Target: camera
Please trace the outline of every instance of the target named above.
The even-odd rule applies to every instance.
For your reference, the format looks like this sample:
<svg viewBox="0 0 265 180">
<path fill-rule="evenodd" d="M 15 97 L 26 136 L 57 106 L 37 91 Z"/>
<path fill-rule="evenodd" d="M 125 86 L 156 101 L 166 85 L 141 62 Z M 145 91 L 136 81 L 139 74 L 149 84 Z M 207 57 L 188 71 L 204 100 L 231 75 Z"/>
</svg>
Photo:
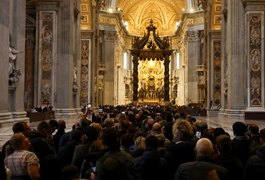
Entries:
<svg viewBox="0 0 265 180">
<path fill-rule="evenodd" d="M 196 131 L 196 135 L 195 133 L 196 138 L 200 139 L 201 137 L 201 132 L 200 131 Z"/>
</svg>

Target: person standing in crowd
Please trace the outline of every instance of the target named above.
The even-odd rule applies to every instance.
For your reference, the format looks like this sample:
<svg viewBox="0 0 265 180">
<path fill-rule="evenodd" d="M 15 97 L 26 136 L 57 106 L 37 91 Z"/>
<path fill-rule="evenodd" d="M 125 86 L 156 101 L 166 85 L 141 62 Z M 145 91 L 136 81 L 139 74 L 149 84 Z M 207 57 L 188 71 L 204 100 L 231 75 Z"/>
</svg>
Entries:
<svg viewBox="0 0 265 180">
<path fill-rule="evenodd" d="M 148 135 L 145 139 L 145 144 L 146 148 L 143 153 L 141 157 L 136 158 L 137 173 L 138 173 L 141 180 L 148 180 L 150 179 L 155 180 L 168 179 L 168 164 L 166 160 L 160 155 L 158 150 L 159 146 L 160 143 L 158 138 L 154 135 Z"/>
<path fill-rule="evenodd" d="M 55 180 L 59 178 L 61 169 L 61 163 L 58 158 L 57 154 L 56 154 L 54 145 L 50 138 L 51 136 L 51 132 L 49 123 L 45 121 L 43 121 L 39 123 L 37 127 L 37 131 L 33 132 L 30 138 L 30 140 L 32 147 L 34 153 L 36 154 L 40 161 L 40 172 L 41 178 L 45 180 L 47 179 L 51 180 L 51 179 Z"/>
<path fill-rule="evenodd" d="M 57 132 L 53 135 L 53 140 L 56 151 L 57 153 L 58 151 L 60 138 L 64 135 L 62 134 L 65 134 L 66 125 L 64 120 L 58 120 L 58 128 Z"/>
<path fill-rule="evenodd" d="M 240 160 L 233 155 L 231 145 L 231 139 L 228 135 L 224 134 L 220 134 L 222 135 L 217 136 L 216 141 L 217 152 L 218 152 L 216 157 L 215 158 L 215 159 L 218 163 L 219 164 L 227 169 L 228 173 L 228 180 L 233 180 L 238 179 L 243 180 L 244 174 L 244 168 Z"/>
<path fill-rule="evenodd" d="M 96 180 L 122 180 L 120 179 L 127 180 L 135 180 L 137 179 L 136 170 L 136 166 L 134 160 L 131 155 L 125 152 L 120 150 L 120 146 L 119 142 L 118 133 L 115 128 L 107 128 L 103 130 L 102 138 L 103 142 L 103 143 L 107 148 L 106 152 L 96 163 Z"/>
<path fill-rule="evenodd" d="M 23 133 L 16 133 L 11 137 L 10 141 L 10 145 L 14 150 L 14 152 L 10 155 L 5 158 L 5 162 L 6 166 L 10 169 L 11 173 L 11 180 L 37 180 L 40 178 L 39 169 L 39 160 L 36 155 L 35 153 L 28 151 L 29 150 L 30 142 L 25 136 Z"/>
<path fill-rule="evenodd" d="M 8 171 L 10 174 L 10 170 L 6 168 L 4 161 L 4 157 L 2 152 L 0 152 L 0 179 L 3 180 L 8 180 L 11 178 L 8 178 Z"/>
<path fill-rule="evenodd" d="M 213 161 L 213 156 L 214 150 L 212 142 L 207 138 L 202 138 L 197 141 L 195 148 L 196 157 L 196 161 L 188 162 L 184 163 L 180 165 L 176 172 L 175 176 L 175 180 L 197 180 L 198 177 L 194 176 L 194 174 L 197 174 L 202 176 L 199 178 L 206 179 L 210 176 L 208 175 L 215 172 L 216 170 L 218 177 L 218 179 L 215 174 L 215 179 L 226 180 L 227 176 L 227 169 L 215 163 L 214 159 Z M 206 175 L 203 178 L 202 175 Z"/>
<path fill-rule="evenodd" d="M 256 149 L 256 154 L 250 157 L 247 162 L 245 168 L 245 180 L 259 180 L 264 179 L 265 169 L 265 128 L 263 129 L 261 129 L 259 134 L 260 138 L 260 147 Z"/>
<path fill-rule="evenodd" d="M 31 130 L 27 123 L 25 122 L 16 122 L 12 127 L 13 132 L 14 134 L 17 133 L 21 132 L 22 133 L 26 136 L 25 137 L 29 138 L 31 134 Z M 5 157 L 12 153 L 14 151 L 10 145 L 9 146 L 10 140 L 9 140 L 3 145 L 2 150 L 4 158 Z"/>
<path fill-rule="evenodd" d="M 240 160 L 243 165 L 244 167 L 246 163 L 246 162 L 250 156 L 251 152 L 250 151 L 250 142 L 248 137 L 247 136 L 247 126 L 243 122 L 237 121 L 232 125 L 232 129 L 235 137 L 233 138 L 231 142 L 232 148 L 232 153 Z"/>
</svg>

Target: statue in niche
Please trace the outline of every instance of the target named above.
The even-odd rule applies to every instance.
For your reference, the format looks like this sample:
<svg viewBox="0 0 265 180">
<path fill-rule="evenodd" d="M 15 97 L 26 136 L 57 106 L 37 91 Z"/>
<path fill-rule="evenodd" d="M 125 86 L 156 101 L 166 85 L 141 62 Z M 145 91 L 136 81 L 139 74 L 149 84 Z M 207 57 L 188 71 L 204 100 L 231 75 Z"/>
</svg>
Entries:
<svg viewBox="0 0 265 180">
<path fill-rule="evenodd" d="M 73 92 L 76 93 L 78 89 L 77 80 L 77 67 L 74 67 L 73 70 Z"/>
<path fill-rule="evenodd" d="M 150 49 L 154 50 L 155 48 L 156 50 L 156 46 L 155 43 L 151 40 L 147 43 L 147 48 Z"/>
<path fill-rule="evenodd" d="M 18 53 L 22 53 L 22 51 L 18 51 L 12 46 L 11 45 L 11 37 L 10 35 L 9 44 L 9 85 L 14 86 L 16 86 L 19 81 L 19 77 L 21 74 L 20 69 L 16 69 L 15 64 L 16 58 L 17 60 L 17 55 Z"/>
<path fill-rule="evenodd" d="M 152 76 L 151 75 L 148 79 L 148 88 L 149 98 L 153 99 L 154 98 L 155 86 L 155 78 Z"/>
</svg>

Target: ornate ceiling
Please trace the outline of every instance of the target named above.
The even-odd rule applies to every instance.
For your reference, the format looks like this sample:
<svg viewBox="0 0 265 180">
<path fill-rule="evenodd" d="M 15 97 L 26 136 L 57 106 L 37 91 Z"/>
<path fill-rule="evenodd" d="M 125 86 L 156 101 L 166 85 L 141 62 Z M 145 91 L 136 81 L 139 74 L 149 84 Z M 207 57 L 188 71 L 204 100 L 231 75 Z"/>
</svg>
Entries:
<svg viewBox="0 0 265 180">
<path fill-rule="evenodd" d="M 116 5 L 121 11 L 123 19 L 128 22 L 128 32 L 133 35 L 143 35 L 146 31 L 146 27 L 150 24 L 150 20 L 153 20 L 154 24 L 157 28 L 157 32 L 159 33 L 159 36 L 166 36 L 174 34 L 176 30 L 176 22 L 181 19 L 181 15 L 186 6 L 186 0 L 117 0 Z"/>
</svg>

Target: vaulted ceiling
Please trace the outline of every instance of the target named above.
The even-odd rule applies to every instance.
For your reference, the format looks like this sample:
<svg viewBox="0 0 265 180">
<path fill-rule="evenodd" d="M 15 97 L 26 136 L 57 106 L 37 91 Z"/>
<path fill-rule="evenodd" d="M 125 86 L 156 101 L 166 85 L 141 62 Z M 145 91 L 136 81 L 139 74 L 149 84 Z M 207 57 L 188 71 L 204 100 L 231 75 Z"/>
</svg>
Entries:
<svg viewBox="0 0 265 180">
<path fill-rule="evenodd" d="M 155 25 L 160 36 L 165 36 L 174 34 L 176 30 L 176 22 L 180 20 L 182 13 L 186 6 L 186 0 L 117 0 L 116 5 L 121 11 L 123 19 L 128 22 L 128 32 L 133 35 L 142 35 L 146 32 L 146 28 L 150 23 L 151 18 Z"/>
</svg>

